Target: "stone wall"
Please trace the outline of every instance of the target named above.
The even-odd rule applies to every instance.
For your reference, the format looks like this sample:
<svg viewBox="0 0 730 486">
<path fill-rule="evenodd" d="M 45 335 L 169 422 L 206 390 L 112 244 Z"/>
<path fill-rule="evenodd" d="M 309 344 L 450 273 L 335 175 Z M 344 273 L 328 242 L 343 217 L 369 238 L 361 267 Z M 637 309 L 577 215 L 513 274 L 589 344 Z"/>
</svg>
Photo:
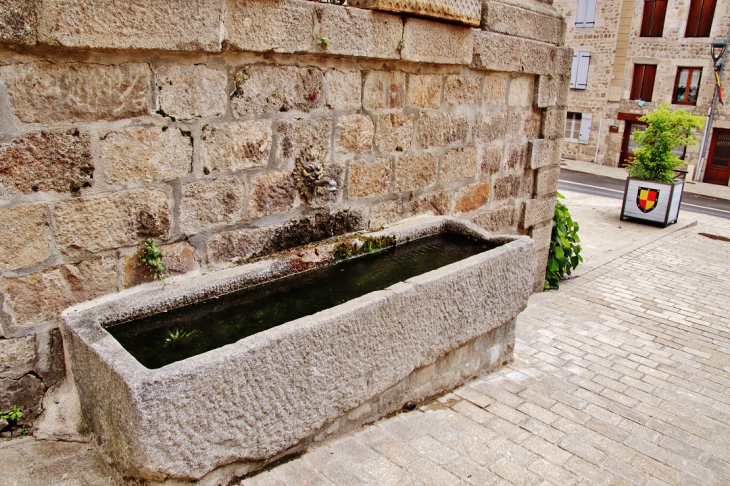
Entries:
<svg viewBox="0 0 730 486">
<path fill-rule="evenodd" d="M 485 2 L 481 29 L 366 10 L 301 1 L 155 0 L 144 3 L 14 0 L 0 4 L 0 121 L 0 376 L 3 382 L 0 410 L 19 403 L 31 421 L 43 411 L 42 395 L 65 374 L 57 330 L 60 311 L 73 304 L 152 280 L 135 255 L 144 239 L 155 238 L 163 250 L 168 273 L 208 272 L 329 236 L 381 226 L 418 214 L 447 214 L 470 220 L 493 233 L 534 235 L 539 253 L 536 289 L 541 286 L 547 253 L 565 111 L 565 94 L 572 53 L 561 47 L 565 26 L 548 2 Z M 338 191 L 307 204 L 295 189 L 292 174 L 296 157 L 308 146 L 326 158 L 328 176 L 338 181 Z"/>
</svg>

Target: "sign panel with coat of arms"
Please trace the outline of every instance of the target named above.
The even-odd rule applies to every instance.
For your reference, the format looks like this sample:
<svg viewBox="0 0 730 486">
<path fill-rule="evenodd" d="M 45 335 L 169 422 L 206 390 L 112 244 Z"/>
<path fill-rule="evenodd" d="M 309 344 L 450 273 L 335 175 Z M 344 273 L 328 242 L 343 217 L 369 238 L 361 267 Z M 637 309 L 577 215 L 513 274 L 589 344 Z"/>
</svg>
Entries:
<svg viewBox="0 0 730 486">
<path fill-rule="evenodd" d="M 649 213 L 657 207 L 657 202 L 659 199 L 660 190 L 649 188 L 643 187 L 639 187 L 638 190 L 636 200 L 637 207 L 644 213 Z"/>
</svg>

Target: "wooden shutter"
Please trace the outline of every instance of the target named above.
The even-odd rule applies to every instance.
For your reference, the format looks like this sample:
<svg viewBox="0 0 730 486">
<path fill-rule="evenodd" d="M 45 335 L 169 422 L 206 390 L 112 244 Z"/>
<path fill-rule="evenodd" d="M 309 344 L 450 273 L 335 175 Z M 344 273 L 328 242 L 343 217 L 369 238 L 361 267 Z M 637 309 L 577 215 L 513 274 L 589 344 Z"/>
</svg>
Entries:
<svg viewBox="0 0 730 486">
<path fill-rule="evenodd" d="M 690 6 L 688 17 L 687 27 L 685 33 L 685 37 L 709 37 L 714 15 L 716 4 L 716 0 L 692 0 Z"/>
<path fill-rule="evenodd" d="M 578 51 L 578 60 L 576 72 L 576 76 L 575 89 L 586 89 L 587 87 L 588 75 L 591 53 L 583 51 Z"/>
<path fill-rule="evenodd" d="M 578 0 L 578 5 L 576 21 L 576 27 L 590 27 L 594 26 L 595 20 L 596 0 Z"/>
<path fill-rule="evenodd" d="M 592 120 L 592 114 L 588 113 L 583 113 L 582 116 L 580 132 L 579 137 L 579 143 L 584 144 L 588 144 L 589 142 Z"/>
<path fill-rule="evenodd" d="M 575 90 L 576 86 L 577 76 L 577 72 L 579 61 L 579 52 L 574 50 L 574 54 L 573 61 L 571 71 L 570 88 Z"/>
<path fill-rule="evenodd" d="M 667 0 L 645 0 L 640 35 L 642 37 L 662 37 L 667 5 Z"/>
<path fill-rule="evenodd" d="M 634 70 L 630 98 L 632 100 L 636 100 L 651 101 L 652 99 L 656 70 L 656 65 L 644 65 L 638 64 L 634 66 Z"/>
</svg>

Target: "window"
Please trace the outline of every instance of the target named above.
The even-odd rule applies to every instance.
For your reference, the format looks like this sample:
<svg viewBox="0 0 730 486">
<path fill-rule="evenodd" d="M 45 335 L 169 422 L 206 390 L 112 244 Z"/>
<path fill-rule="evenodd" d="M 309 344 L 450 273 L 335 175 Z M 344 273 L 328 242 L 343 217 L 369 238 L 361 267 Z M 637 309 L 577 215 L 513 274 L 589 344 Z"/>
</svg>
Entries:
<svg viewBox="0 0 730 486">
<path fill-rule="evenodd" d="M 715 9 L 716 0 L 691 0 L 687 25 L 685 33 L 685 37 L 709 37 Z"/>
<path fill-rule="evenodd" d="M 656 72 L 656 65 L 651 65 L 635 64 L 630 97 L 631 100 L 635 100 L 652 101 L 652 96 Z"/>
<path fill-rule="evenodd" d="M 665 18 L 667 5 L 667 0 L 645 0 L 644 5 L 641 29 L 640 34 L 641 37 L 662 37 Z"/>
<path fill-rule="evenodd" d="M 674 88 L 672 102 L 676 104 L 683 104 L 696 105 L 701 75 L 702 68 L 692 67 L 680 67 L 678 70 Z"/>
<path fill-rule="evenodd" d="M 576 27 L 593 27 L 595 20 L 596 4 L 596 0 L 578 0 L 578 7 L 576 21 Z"/>
<path fill-rule="evenodd" d="M 587 89 L 587 82 L 591 53 L 586 51 L 575 51 L 574 56 L 571 74 L 570 88 L 575 89 Z"/>
<path fill-rule="evenodd" d="M 587 144 L 589 140 L 592 120 L 592 114 L 587 113 L 567 112 L 564 137 L 567 141 L 578 142 L 578 143 Z"/>
</svg>

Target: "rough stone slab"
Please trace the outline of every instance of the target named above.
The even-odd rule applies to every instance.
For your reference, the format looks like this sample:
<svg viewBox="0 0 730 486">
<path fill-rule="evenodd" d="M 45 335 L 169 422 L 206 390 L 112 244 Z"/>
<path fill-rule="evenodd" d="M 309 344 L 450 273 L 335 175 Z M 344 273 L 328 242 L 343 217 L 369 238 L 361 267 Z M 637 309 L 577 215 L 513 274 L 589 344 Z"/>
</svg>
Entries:
<svg viewBox="0 0 730 486">
<path fill-rule="evenodd" d="M 544 198 L 531 199 L 523 202 L 523 215 L 521 221 L 521 227 L 526 229 L 535 226 L 539 226 L 553 219 L 556 197 L 542 197 Z"/>
<path fill-rule="evenodd" d="M 92 186 L 94 167 L 91 160 L 91 143 L 87 133 L 81 133 L 76 129 L 59 132 L 44 131 L 26 134 L 13 140 L 8 144 L 0 146 L 0 173 L 2 177 L 0 188 L 7 193 L 26 193 L 44 191 L 52 191 L 70 193 L 77 193 L 82 188 Z"/>
<path fill-rule="evenodd" d="M 489 182 L 486 182 L 463 187 L 456 196 L 455 213 L 466 213 L 476 210 L 488 203 L 491 188 Z"/>
<path fill-rule="evenodd" d="M 369 110 L 390 109 L 396 109 L 405 107 L 406 93 L 406 74 L 401 71 L 372 71 L 367 74 L 364 85 L 363 98 L 363 107 Z"/>
<path fill-rule="evenodd" d="M 209 227 L 239 223 L 245 220 L 246 209 L 247 205 L 245 180 L 237 177 L 229 177 L 216 179 L 207 179 L 183 184 L 181 188 L 179 224 L 181 232 L 191 235 Z"/>
<path fill-rule="evenodd" d="M 454 105 L 475 104 L 479 101 L 482 77 L 473 75 L 447 75 L 444 84 L 444 100 L 446 104 L 454 106 Z"/>
<path fill-rule="evenodd" d="M 475 177 L 477 169 L 477 151 L 473 148 L 458 148 L 449 151 L 444 154 L 441 164 L 440 173 L 440 178 L 441 182 L 454 182 Z"/>
<path fill-rule="evenodd" d="M 295 206 L 298 196 L 293 177 L 290 172 L 272 172 L 258 176 L 252 179 L 249 206 L 249 217 L 255 217 L 278 213 L 283 213 L 292 210 Z"/>
<path fill-rule="evenodd" d="M 76 265 L 63 265 L 22 277 L 2 279 L 2 289 L 6 296 L 3 308 L 12 318 L 12 323 L 17 326 L 30 326 L 48 321 L 58 321 L 62 310 L 71 305 L 109 293 L 117 291 L 116 261 L 113 257 L 80 262 Z"/>
<path fill-rule="evenodd" d="M 503 152 L 503 147 L 501 144 L 496 146 L 490 146 L 482 148 L 481 153 L 480 168 L 480 172 L 483 176 L 495 173 L 502 169 L 502 165 L 501 164 Z"/>
<path fill-rule="evenodd" d="M 265 52 L 271 51 L 283 53 L 306 52 L 315 52 L 316 42 L 314 23 L 314 13 L 315 7 L 313 3 L 291 0 L 278 0 L 272 1 L 254 0 L 243 2 L 227 2 L 226 23 L 226 39 L 231 48 L 242 51 Z"/>
<path fill-rule="evenodd" d="M 193 151 L 192 139 L 176 127 L 129 128 L 122 131 L 108 133 L 101 138 L 98 144 L 98 158 L 110 182 L 141 181 L 164 181 L 183 177 L 191 172 Z"/>
<path fill-rule="evenodd" d="M 379 229 L 386 225 L 391 224 L 399 220 L 403 217 L 403 203 L 399 200 L 394 200 L 392 201 L 388 201 L 372 206 L 370 210 L 370 215 L 368 225 L 369 228 L 375 230 Z"/>
<path fill-rule="evenodd" d="M 510 80 L 507 100 L 509 106 L 522 107 L 527 107 L 531 105 L 533 101 L 534 83 L 534 76 L 527 75 L 515 77 Z"/>
<path fill-rule="evenodd" d="M 324 82 L 326 97 L 326 106 L 331 109 L 340 110 L 359 110 L 362 106 L 362 73 L 359 71 L 349 71 L 327 70 L 324 75 Z"/>
<path fill-rule="evenodd" d="M 92 2 L 81 0 L 49 0 L 39 3 L 39 42 L 66 47 L 124 49 L 155 49 L 177 51 L 199 51 L 216 52 L 221 50 L 221 20 L 223 3 L 203 0 L 188 0 L 182 1 L 152 0 L 144 2 L 117 2 L 113 0 L 96 0 Z"/>
<path fill-rule="evenodd" d="M 338 119 L 337 128 L 337 151 L 340 153 L 350 153 L 354 152 L 359 153 L 367 152 L 371 151 L 373 147 L 374 129 L 375 129 L 373 121 L 369 116 L 356 114 L 342 117 Z"/>
<path fill-rule="evenodd" d="M 501 177 L 495 178 L 493 183 L 494 185 L 494 200 L 502 200 L 520 197 L 529 188 L 525 182 L 523 176 L 520 174 L 514 174 Z"/>
<path fill-rule="evenodd" d="M 469 217 L 470 221 L 487 231 L 498 234 L 513 231 L 517 221 L 517 211 L 515 207 L 511 205 L 505 205 L 499 208 L 486 211 Z"/>
<path fill-rule="evenodd" d="M 396 165 L 396 186 L 398 192 L 410 191 L 429 186 L 435 183 L 437 179 L 438 163 L 437 157 L 429 153 L 422 153 L 415 155 L 404 155 L 398 158 Z"/>
<path fill-rule="evenodd" d="M 410 74 L 408 81 L 408 105 L 411 106 L 425 108 L 439 108 L 441 103 L 441 95 L 443 79 L 441 75 L 423 74 Z"/>
<path fill-rule="evenodd" d="M 439 20 L 443 20 L 471 26 L 478 26 L 480 21 L 481 0 L 431 0 L 427 1 L 409 0 L 350 0 L 349 5 L 356 7 L 399 13 L 411 14 L 418 17 L 427 17 Z"/>
<path fill-rule="evenodd" d="M 0 409 L 4 411 L 10 410 L 13 405 L 17 406 L 21 409 L 23 414 L 20 422 L 31 423 L 39 415 L 42 410 L 41 404 L 44 390 L 43 384 L 39 378 L 31 374 L 27 374 L 16 380 L 0 378 Z"/>
<path fill-rule="evenodd" d="M 33 0 L 4 0 L 0 5 L 0 41 L 4 43 L 10 43 L 27 44 L 31 45 L 36 43 L 37 31 L 36 2 Z"/>
<path fill-rule="evenodd" d="M 400 59 L 400 42 L 403 37 L 403 23 L 401 17 L 381 12 L 375 12 L 354 8 L 323 4 L 316 4 L 315 12 L 314 37 L 326 36 L 330 46 L 324 46 L 320 43 L 313 52 L 344 56 L 361 57 L 385 59 Z"/>
<path fill-rule="evenodd" d="M 527 158 L 527 148 L 526 144 L 516 143 L 509 143 L 505 145 L 504 152 L 504 168 L 513 171 L 521 171 L 525 169 Z"/>
<path fill-rule="evenodd" d="M 71 122 L 121 119 L 150 114 L 153 105 L 150 86 L 152 73 L 148 65 L 143 63 L 125 63 L 117 65 L 109 65 L 78 63 L 56 64 L 48 62 L 33 62 L 35 63 L 9 65 L 0 67 L 0 77 L 5 81 L 15 116 L 22 122 L 33 123 Z"/>
<path fill-rule="evenodd" d="M 33 371 L 35 366 L 36 358 L 36 341 L 34 335 L 29 335 L 24 337 L 8 339 L 0 339 L 0 378 L 6 378 L 14 380 L 20 379 L 24 375 Z M 7 409 L 2 408 L 3 412 Z"/>
<path fill-rule="evenodd" d="M 268 228 L 248 228 L 219 233 L 211 237 L 206 244 L 208 262 L 217 263 L 228 261 L 245 260 L 264 251 L 266 242 L 271 238 L 273 231 Z"/>
<path fill-rule="evenodd" d="M 401 59 L 408 61 L 444 64 L 454 64 L 467 65 L 472 62 L 473 45 L 474 41 L 471 28 L 435 22 L 427 20 L 414 18 L 407 18 L 403 34 L 404 46 L 401 52 Z"/>
<path fill-rule="evenodd" d="M 195 259 L 194 253 L 194 249 L 187 241 L 160 246 L 164 267 L 164 273 L 167 277 L 184 274 L 199 269 L 199 265 Z M 154 281 L 153 275 L 150 268 L 140 263 L 140 253 L 137 251 L 126 255 L 122 258 L 122 279 L 124 288 L 128 288 L 145 283 Z"/>
<path fill-rule="evenodd" d="M 205 170 L 236 171 L 243 169 L 266 166 L 269 161 L 272 142 L 272 129 L 270 120 L 256 120 L 218 124 L 208 124 L 203 127 L 201 133 L 200 160 Z"/>
<path fill-rule="evenodd" d="M 490 32 L 474 29 L 473 36 L 474 55 L 470 66 L 476 69 L 483 69 L 491 71 L 514 72 L 545 75 L 550 74 L 562 74 L 557 70 L 558 48 L 553 45 L 536 41 Z"/>
<path fill-rule="evenodd" d="M 70 256 L 134 245 L 150 237 L 168 238 L 172 222 L 170 197 L 163 192 L 156 190 L 130 190 L 113 193 L 77 198 L 57 203 L 53 213 L 56 224 L 56 239 L 59 249 L 65 254 Z"/>
<path fill-rule="evenodd" d="M 295 110 L 304 112 L 323 107 L 324 103 L 323 73 L 319 69 L 310 67 L 283 66 L 263 64 L 247 65 L 238 70 L 235 76 L 236 90 L 231 99 L 234 114 L 240 116 L 262 114 L 271 114 Z"/>
<path fill-rule="evenodd" d="M 354 199 L 378 195 L 382 195 L 388 193 L 391 183 L 392 163 L 390 159 L 382 158 L 371 162 L 359 161 L 350 163 L 348 174 L 347 193 L 349 199 Z"/>
<path fill-rule="evenodd" d="M 551 74 L 549 75 L 544 75 L 538 76 L 537 91 L 535 101 L 535 105 L 539 108 L 545 108 L 555 106 L 557 102 L 560 85 L 560 79 Z"/>
<path fill-rule="evenodd" d="M 545 167 L 538 170 L 537 173 L 536 196 L 543 196 L 553 194 L 557 191 L 560 170 L 560 166 L 553 166 L 551 167 Z"/>
<path fill-rule="evenodd" d="M 484 30 L 559 45 L 564 43 L 566 27 L 565 21 L 556 16 L 545 15 L 523 8 L 492 1 L 483 3 L 481 28 Z"/>
<path fill-rule="evenodd" d="M 446 113 L 439 113 L 423 112 L 418 121 L 418 136 L 420 144 L 424 147 L 440 147 L 457 144 L 462 144 L 466 142 L 469 132 L 469 120 L 467 116 L 458 114 Z"/>
<path fill-rule="evenodd" d="M 564 138 L 565 126 L 565 122 L 567 114 L 567 110 L 564 108 L 559 108 L 549 108 L 545 110 L 542 117 L 541 132 L 542 138 L 549 140 L 561 140 Z"/>
<path fill-rule="evenodd" d="M 186 295 L 220 291 L 246 278 L 259 278 L 271 271 L 273 262 L 259 262 L 179 283 L 151 292 L 148 288 L 124 291 L 122 300 L 86 304 L 67 311 L 63 337 L 69 347 L 83 410 L 108 452 L 127 474 L 142 478 L 151 474 L 197 479 L 221 463 L 269 457 L 316 433 L 375 397 L 378 416 L 401 406 L 400 398 L 407 389 L 403 380 L 414 371 L 437 361 L 444 354 L 512 321 L 524 307 L 532 287 L 534 256 L 531 239 L 519 237 L 502 239 L 503 246 L 308 317 L 288 323 L 226 347 L 154 370 L 145 370 L 98 325 L 144 309 L 164 307 Z M 430 218 L 421 218 L 388 231 L 400 240 L 442 228 Z M 200 435 L 197 423 L 174 418 L 200 405 L 216 407 L 206 418 L 208 434 Z M 449 219 L 449 228 L 462 228 L 474 236 L 487 237 L 476 229 Z M 93 377 L 78 371 L 82 363 L 92 363 L 96 372 Z M 402 325 L 392 325 L 393 315 L 398 315 Z M 448 362 L 461 362 L 455 354 Z M 438 295 L 450 296 L 443 302 Z M 392 353 L 394 343 L 400 352 Z M 450 378 L 463 379 L 458 373 Z"/>
<path fill-rule="evenodd" d="M 474 137 L 481 142 L 490 142 L 496 140 L 504 140 L 510 129 L 510 121 L 509 114 L 501 110 L 498 111 L 487 111 L 476 114 L 476 121 L 474 129 Z"/>
<path fill-rule="evenodd" d="M 305 149 L 310 148 L 312 153 L 326 160 L 329 152 L 331 135 L 333 128 L 333 120 L 329 118 L 303 118 L 286 120 L 279 123 L 276 130 L 279 136 L 279 142 L 276 150 L 276 154 L 279 164 L 293 169 L 295 160 L 300 156 Z"/>
<path fill-rule="evenodd" d="M 553 227 L 552 224 L 549 224 L 544 226 L 538 227 L 533 227 L 530 233 L 530 235 L 535 242 L 536 251 L 540 251 L 549 248 L 551 240 Z"/>
<path fill-rule="evenodd" d="M 414 128 L 414 115 L 394 114 L 383 114 L 378 116 L 376 133 L 375 138 L 376 147 L 383 152 L 403 152 L 409 150 L 412 143 Z"/>
<path fill-rule="evenodd" d="M 407 206 L 408 212 L 413 215 L 420 214 L 443 215 L 447 215 L 451 214 L 452 203 L 454 194 L 452 190 L 442 190 L 444 191 L 431 192 L 422 194 L 414 200 L 410 201 Z"/>
<path fill-rule="evenodd" d="M 537 139 L 528 141 L 529 162 L 530 169 L 537 169 L 548 166 L 559 165 L 561 152 L 560 153 L 561 143 L 559 140 L 549 140 Z"/>
<path fill-rule="evenodd" d="M 0 207 L 0 270 L 12 270 L 30 266 L 47 260 L 50 255 L 50 232 L 47 213 L 48 209 L 46 203 L 36 203 L 13 207 Z"/>
<path fill-rule="evenodd" d="M 178 119 L 189 120 L 194 118 L 218 116 L 225 114 L 228 103 L 227 82 L 227 74 L 224 69 L 217 68 L 201 64 L 186 66 L 164 66 L 158 69 L 155 77 L 158 93 L 158 100 L 159 108 L 164 114 Z"/>
</svg>

